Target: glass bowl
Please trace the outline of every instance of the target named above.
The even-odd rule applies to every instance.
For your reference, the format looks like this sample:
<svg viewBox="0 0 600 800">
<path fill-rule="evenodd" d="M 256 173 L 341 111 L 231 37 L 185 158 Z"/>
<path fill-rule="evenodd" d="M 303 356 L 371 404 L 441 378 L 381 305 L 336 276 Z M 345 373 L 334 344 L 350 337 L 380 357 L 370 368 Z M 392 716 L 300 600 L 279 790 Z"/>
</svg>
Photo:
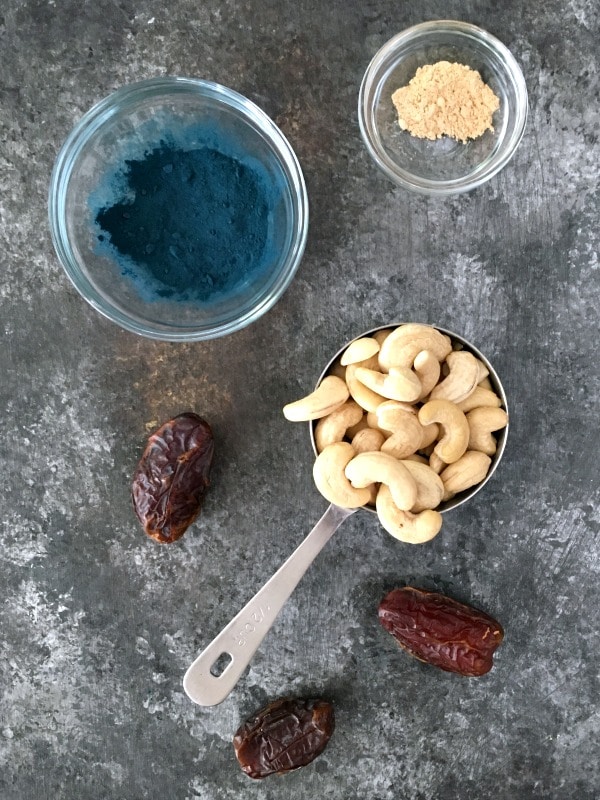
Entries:
<svg viewBox="0 0 600 800">
<path fill-rule="evenodd" d="M 432 195 L 448 195 L 469 191 L 479 186 L 501 170 L 513 155 L 523 135 L 527 117 L 527 90 L 521 69 L 508 49 L 495 37 L 478 27 L 461 21 L 443 20 L 422 23 L 400 33 L 385 44 L 372 59 L 363 78 L 359 96 L 359 121 L 361 133 L 369 153 L 379 168 L 395 183 L 411 191 Z M 493 116 L 493 131 L 487 131 L 480 137 L 463 143 L 445 136 L 436 140 L 416 138 L 399 126 L 396 110 L 391 98 L 395 90 L 408 84 L 419 67 L 440 61 L 458 62 L 476 70 L 499 98 L 500 106 Z"/>
<path fill-rule="evenodd" d="M 458 493 L 448 500 L 442 502 L 435 510 L 442 514 L 452 509 L 456 508 L 474 497 L 489 481 L 499 465 L 505 450 L 510 422 L 507 400 L 504 388 L 496 371 L 486 356 L 475 346 L 461 335 L 438 326 L 431 326 L 441 333 L 449 337 L 455 350 L 465 350 L 471 353 L 484 364 L 489 373 L 487 377 L 491 384 L 493 390 L 500 399 L 502 407 L 508 415 L 508 421 L 505 427 L 494 434 L 496 441 L 496 450 L 491 459 L 490 467 L 484 479 L 470 488 Z M 366 337 L 371 337 L 379 331 L 392 330 L 406 324 L 406 322 L 396 322 L 374 328 L 360 334 L 344 344 L 329 361 L 318 378 L 315 388 L 319 386 L 322 381 L 339 363 L 339 359 L 353 341 Z M 316 457 L 318 453 L 315 436 L 315 428 L 318 420 L 309 422 L 309 431 L 313 451 Z M 376 513 L 375 507 L 363 506 L 365 510 Z"/>
<path fill-rule="evenodd" d="M 308 224 L 308 202 L 303 175 L 295 153 L 281 132 L 262 110 L 243 96 L 214 82 L 176 77 L 160 77 L 125 86 L 98 103 L 77 124 L 62 147 L 55 164 L 49 190 L 49 218 L 53 242 L 62 265 L 76 289 L 96 310 L 129 331 L 155 339 L 177 341 L 205 340 L 232 333 L 253 322 L 273 306 L 291 282 L 304 251 Z M 218 165 L 199 177 L 188 167 L 188 185 L 170 183 L 174 204 L 148 216 L 124 246 L 114 228 L 128 215 L 122 212 L 107 236 L 105 228 L 108 209 L 119 213 L 138 197 L 127 177 L 136 165 L 139 180 L 146 180 L 149 154 L 163 153 L 165 145 L 181 155 L 181 163 L 208 163 L 209 156 L 227 164 L 232 176 L 219 185 Z M 210 227 L 206 204 L 230 214 L 219 230 Z M 256 194 L 257 202 L 242 201 L 241 176 Z M 164 252 L 172 270 L 182 269 L 172 281 L 160 272 Z M 258 242 L 252 255 L 236 242 L 239 229 L 248 241 Z M 132 252 L 152 253 L 159 242 L 161 254 L 150 271 L 151 256 L 132 256 Z M 173 176 L 166 174 L 156 182 L 161 189 Z M 249 230 L 251 216 L 260 234 Z M 180 202 L 186 190 L 192 202 Z M 173 173 L 172 165 L 164 164 L 163 171 Z"/>
</svg>

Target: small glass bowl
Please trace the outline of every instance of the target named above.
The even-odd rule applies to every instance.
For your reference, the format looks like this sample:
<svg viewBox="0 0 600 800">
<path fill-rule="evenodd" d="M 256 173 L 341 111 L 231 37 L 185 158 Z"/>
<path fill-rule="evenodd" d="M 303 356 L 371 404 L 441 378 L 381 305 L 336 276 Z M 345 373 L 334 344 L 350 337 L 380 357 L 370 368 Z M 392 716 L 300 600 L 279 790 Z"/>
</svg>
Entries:
<svg viewBox="0 0 600 800">
<path fill-rule="evenodd" d="M 450 499 L 441 503 L 436 510 L 442 513 L 458 507 L 472 498 L 486 485 L 496 470 L 503 456 L 507 440 L 511 416 L 504 428 L 495 433 L 497 446 L 488 471 L 484 479 L 468 489 L 456 494 Z M 483 363 L 489 372 L 488 377 L 494 391 L 500 399 L 502 408 L 509 414 L 506 394 L 498 374 L 486 356 L 474 345 L 461 335 L 438 326 L 431 326 L 451 339 L 453 348 L 468 351 Z M 318 379 L 315 388 L 319 386 L 322 381 L 339 362 L 340 357 L 354 340 L 372 336 L 379 331 L 395 329 L 408 323 L 400 321 L 374 328 L 360 334 L 344 344 L 328 362 Z M 315 429 L 318 419 L 309 423 L 309 433 L 315 458 L 318 454 L 315 436 Z M 363 506 L 365 510 L 376 513 L 375 507 Z"/>
<path fill-rule="evenodd" d="M 479 186 L 501 170 L 513 155 L 523 135 L 527 117 L 527 89 L 521 69 L 508 49 L 495 37 L 478 27 L 461 21 L 442 20 L 422 23 L 399 33 L 381 48 L 368 66 L 360 88 L 358 113 L 361 133 L 369 153 L 379 168 L 395 183 L 411 191 L 432 195 L 449 195 L 469 191 Z M 399 127 L 396 110 L 391 99 L 395 90 L 408 84 L 419 67 L 444 60 L 464 64 L 479 72 L 483 81 L 491 88 L 500 100 L 500 107 L 493 117 L 494 130 L 486 132 L 479 138 L 463 143 L 445 136 L 436 140 L 419 139 Z"/>
<path fill-rule="evenodd" d="M 89 110 L 70 133 L 56 160 L 49 189 L 49 221 L 55 249 L 66 272 L 76 289 L 96 310 L 129 331 L 154 339 L 176 341 L 206 340 L 235 332 L 258 319 L 275 304 L 292 280 L 304 251 L 308 226 L 308 200 L 302 171 L 290 144 L 269 117 L 253 103 L 236 92 L 212 82 L 178 77 L 159 77 L 122 87 Z M 132 152 L 142 153 L 159 146 L 163 139 L 196 125 L 206 125 L 218 151 L 222 141 L 247 164 L 260 164 L 261 174 L 277 198 L 269 212 L 269 251 L 264 268 L 226 293 L 208 302 L 168 299 L 139 290 L 119 264 L 98 246 L 98 227 L 90 198 L 120 163 L 123 169 Z"/>
</svg>

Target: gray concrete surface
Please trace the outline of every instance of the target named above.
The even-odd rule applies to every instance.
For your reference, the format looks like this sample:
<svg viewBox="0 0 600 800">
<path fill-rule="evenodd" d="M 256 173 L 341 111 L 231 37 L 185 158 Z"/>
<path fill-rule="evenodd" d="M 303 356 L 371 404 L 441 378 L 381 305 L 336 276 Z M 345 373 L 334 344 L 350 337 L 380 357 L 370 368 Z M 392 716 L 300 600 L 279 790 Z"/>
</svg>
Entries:
<svg viewBox="0 0 600 800">
<path fill-rule="evenodd" d="M 203 800 L 313 798 L 388 800 L 592 800 L 600 796 L 599 696 L 598 337 L 599 98 L 598 7 L 592 0 L 416 3 L 328 0 L 171 1 L 4 0 L 0 5 L 0 248 L 2 533 L 0 627 L 0 797 L 4 800 Z M 227 84 L 261 104 L 289 137 L 305 170 L 312 210 L 308 250 L 293 284 L 275 308 L 252 327 L 222 340 L 184 346 L 139 339 L 98 316 L 71 288 L 53 252 L 46 221 L 46 192 L 54 157 L 73 123 L 97 100 L 128 81 L 165 73 L 200 76 Z M 310 448 L 305 429 L 285 422 L 280 407 L 312 385 L 328 355 L 363 329 L 398 319 L 436 322 L 473 340 L 494 361 L 512 403 L 512 426 L 504 462 L 484 492 L 447 518 L 441 535 L 423 548 L 399 545 L 366 513 L 350 518 L 309 571 L 233 694 L 213 710 L 192 706 L 182 691 L 182 676 L 189 662 L 287 556 L 326 508 L 312 484 Z M 482 24 L 509 46 L 525 71 L 532 115 L 516 158 L 488 186 L 445 201 L 412 196 L 392 185 L 374 169 L 360 141 L 356 112 L 358 84 L 369 59 L 390 36 L 412 23 L 444 16 Z M 150 428 L 188 408 L 206 416 L 214 426 L 218 449 L 212 490 L 200 521 L 174 546 L 162 548 L 143 536 L 130 507 L 129 480 Z M 491 674 L 479 680 L 463 680 L 415 662 L 398 650 L 376 621 L 377 602 L 388 589 L 407 583 L 437 589 L 484 608 L 501 620 L 507 633 Z M 335 702 L 338 728 L 324 756 L 303 771 L 255 784 L 240 773 L 230 741 L 239 722 L 267 700 L 290 693 L 320 693 Z"/>
</svg>

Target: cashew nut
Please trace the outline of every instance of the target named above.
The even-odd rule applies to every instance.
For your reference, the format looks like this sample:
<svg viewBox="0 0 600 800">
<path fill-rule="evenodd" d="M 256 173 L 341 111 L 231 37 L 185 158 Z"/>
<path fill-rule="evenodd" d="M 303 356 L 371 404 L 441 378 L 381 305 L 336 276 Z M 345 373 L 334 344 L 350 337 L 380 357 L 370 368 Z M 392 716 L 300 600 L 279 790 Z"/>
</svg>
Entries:
<svg viewBox="0 0 600 800">
<path fill-rule="evenodd" d="M 419 410 L 418 419 L 423 426 L 436 422 L 442 426 L 443 436 L 434 448 L 434 452 L 446 463 L 450 464 L 458 460 L 464 453 L 468 446 L 470 431 L 466 416 L 455 404 L 447 400 L 430 400 Z"/>
<path fill-rule="evenodd" d="M 434 452 L 432 452 L 429 457 L 429 466 L 433 469 L 436 474 L 439 474 L 446 468 L 447 464 Z"/>
<path fill-rule="evenodd" d="M 363 337 L 353 341 L 344 352 L 341 357 L 341 364 L 345 366 L 350 364 L 364 361 L 370 358 L 379 352 L 380 346 L 377 340 L 371 337 Z"/>
<path fill-rule="evenodd" d="M 411 431 L 406 429 L 402 429 L 397 431 L 386 439 L 381 448 L 382 452 L 388 453 L 399 459 L 406 458 L 410 455 L 416 453 L 419 448 L 419 444 Z"/>
<path fill-rule="evenodd" d="M 401 461 L 410 472 L 417 485 L 417 499 L 411 510 L 414 514 L 428 509 L 434 509 L 441 503 L 444 492 L 444 485 L 438 474 L 426 464 L 420 462 L 408 460 Z"/>
<path fill-rule="evenodd" d="M 311 394 L 301 399 L 286 405 L 283 409 L 284 416 L 291 421 L 308 421 L 326 416 L 344 403 L 348 399 L 349 393 L 346 383 L 337 376 L 327 376 Z"/>
<path fill-rule="evenodd" d="M 479 372 L 478 361 L 471 353 L 464 351 L 452 351 L 445 360 L 449 368 L 449 375 L 430 392 L 429 400 L 443 399 L 458 403 L 466 399 L 475 389 L 477 385 Z"/>
<path fill-rule="evenodd" d="M 464 400 L 457 404 L 465 414 L 475 408 L 482 407 L 501 407 L 501 400 L 493 390 L 487 389 L 477 385 L 473 393 Z"/>
<path fill-rule="evenodd" d="M 442 472 L 440 476 L 444 485 L 444 499 L 448 499 L 452 496 L 471 487 L 482 481 L 488 473 L 491 463 L 491 458 L 487 455 L 481 452 L 475 451 L 467 451 L 460 459 L 446 467 Z"/>
<path fill-rule="evenodd" d="M 382 483 L 377 495 L 376 506 L 380 522 L 385 529 L 393 536 L 401 541 L 416 544 L 423 543 L 435 537 L 442 526 L 442 517 L 439 512 L 432 510 L 425 510 L 416 514 L 399 509 L 393 501 L 389 487 Z"/>
<path fill-rule="evenodd" d="M 382 420 L 385 420 L 393 426 L 393 421 L 397 412 L 401 411 L 416 416 L 419 410 L 416 405 L 400 401 L 387 400 L 378 407 L 375 412 L 370 412 L 368 416 L 369 421 L 373 426 L 377 427 L 378 423 L 378 418 L 380 415 Z"/>
<path fill-rule="evenodd" d="M 508 416 L 502 408 L 488 407 L 479 407 L 468 412 L 466 416 L 470 430 L 468 449 L 482 452 L 491 456 L 496 452 L 497 446 L 496 438 L 491 433 L 506 427 L 508 420 Z"/>
<path fill-rule="evenodd" d="M 423 435 L 423 428 L 420 423 L 417 415 L 407 412 L 400 406 L 395 406 L 389 402 L 381 406 L 376 412 L 380 428 L 391 431 L 391 435 L 386 440 L 381 447 L 382 452 L 388 453 L 398 459 L 405 458 L 420 449 Z"/>
<path fill-rule="evenodd" d="M 414 360 L 414 369 L 416 374 L 421 382 L 421 392 L 418 399 L 422 400 L 427 397 L 439 381 L 441 368 L 440 363 L 436 357 L 431 351 L 423 350 L 418 353 Z"/>
<path fill-rule="evenodd" d="M 379 354 L 379 365 L 386 371 L 393 366 L 400 366 L 411 368 L 418 353 L 423 350 L 429 350 L 441 362 L 451 351 L 451 345 L 445 336 L 431 326 L 419 324 L 406 324 L 395 329 L 383 342 Z"/>
<path fill-rule="evenodd" d="M 327 445 L 343 440 L 349 427 L 358 423 L 363 418 L 363 409 L 353 401 L 349 400 L 325 417 L 319 419 L 315 427 L 314 433 L 317 450 L 320 453 Z"/>
<path fill-rule="evenodd" d="M 382 445 L 385 440 L 385 436 L 379 430 L 372 428 L 364 428 L 356 433 L 350 442 L 357 453 L 371 452 L 380 450 Z"/>
<path fill-rule="evenodd" d="M 406 414 L 416 418 L 418 411 L 414 405 L 398 401 L 390 401 L 388 400 L 378 406 L 378 407 L 368 418 L 371 424 L 380 428 L 384 431 L 393 432 L 397 427 L 402 425 Z"/>
<path fill-rule="evenodd" d="M 355 457 L 355 452 L 351 444 L 344 442 L 337 442 L 327 446 L 317 457 L 313 466 L 313 477 L 318 490 L 331 503 L 346 508 L 355 508 L 360 507 L 368 503 L 371 495 L 369 489 L 353 487 L 344 474 L 345 466 Z"/>
<path fill-rule="evenodd" d="M 479 381 L 478 385 L 482 388 L 488 389 L 493 391 L 495 389 L 494 388 L 491 381 L 488 376 L 483 379 L 484 380 Z"/>
<path fill-rule="evenodd" d="M 378 452 L 367 452 L 356 455 L 347 465 L 345 469 L 345 474 L 355 488 L 364 488 L 376 483 L 381 483 L 388 486 L 395 505 L 402 510 L 410 510 L 417 500 L 417 483 L 406 466 L 394 457 L 380 451 Z"/>
<path fill-rule="evenodd" d="M 387 399 L 366 387 L 356 376 L 356 371 L 359 367 L 355 364 L 349 364 L 346 368 L 346 384 L 351 396 L 361 407 L 367 411 L 375 411 L 378 406 Z"/>
<path fill-rule="evenodd" d="M 355 373 L 358 380 L 373 391 L 391 400 L 407 402 L 415 402 L 421 394 L 421 382 L 415 373 L 411 369 L 396 367 L 391 367 L 388 373 L 382 373 L 377 370 L 373 370 L 358 366 Z"/>
</svg>

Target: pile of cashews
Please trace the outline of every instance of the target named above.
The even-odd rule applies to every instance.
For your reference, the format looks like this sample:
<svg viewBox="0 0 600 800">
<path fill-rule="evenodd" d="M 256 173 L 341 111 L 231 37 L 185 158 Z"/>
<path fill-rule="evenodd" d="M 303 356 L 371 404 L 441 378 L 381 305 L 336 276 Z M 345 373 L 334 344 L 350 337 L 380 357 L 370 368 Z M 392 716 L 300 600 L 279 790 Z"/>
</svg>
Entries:
<svg viewBox="0 0 600 800">
<path fill-rule="evenodd" d="M 493 434 L 508 425 L 508 416 L 488 377 L 489 372 L 483 362 L 435 328 L 421 324 L 406 324 L 352 341 L 313 393 L 284 407 L 283 414 L 290 421 L 317 421 L 313 431 L 318 454 L 312 471 L 317 488 L 328 501 L 344 508 L 375 507 L 383 527 L 398 540 L 416 544 L 430 540 L 441 530 L 442 516 L 435 509 L 443 502 L 485 480 L 498 444 Z"/>
</svg>

